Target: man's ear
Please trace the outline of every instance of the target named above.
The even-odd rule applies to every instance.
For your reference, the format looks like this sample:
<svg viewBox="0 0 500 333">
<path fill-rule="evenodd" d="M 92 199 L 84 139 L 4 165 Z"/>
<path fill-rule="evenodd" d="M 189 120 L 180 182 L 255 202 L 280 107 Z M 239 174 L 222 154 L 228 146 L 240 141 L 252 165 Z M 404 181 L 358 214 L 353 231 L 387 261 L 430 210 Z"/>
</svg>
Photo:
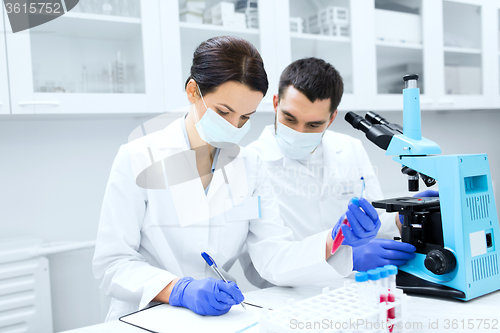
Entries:
<svg viewBox="0 0 500 333">
<path fill-rule="evenodd" d="M 277 113 L 277 109 L 279 101 L 279 97 L 278 94 L 274 94 L 273 97 L 273 106 L 275 113 Z"/>
<path fill-rule="evenodd" d="M 195 80 L 194 79 L 190 79 L 186 86 L 186 90 L 187 96 L 188 99 L 191 104 L 194 104 L 199 97 L 200 97 L 198 91 L 198 86 Z"/>
<path fill-rule="evenodd" d="M 327 127 L 329 127 L 331 124 L 335 119 L 338 113 L 338 110 L 336 110 L 331 114 L 329 123 Z"/>
</svg>

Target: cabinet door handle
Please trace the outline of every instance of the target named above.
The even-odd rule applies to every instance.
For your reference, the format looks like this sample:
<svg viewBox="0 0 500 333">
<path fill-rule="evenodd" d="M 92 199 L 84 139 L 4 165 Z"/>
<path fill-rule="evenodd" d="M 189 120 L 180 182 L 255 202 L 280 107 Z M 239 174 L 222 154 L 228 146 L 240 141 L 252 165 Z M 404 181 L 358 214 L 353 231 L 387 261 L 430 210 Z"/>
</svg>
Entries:
<svg viewBox="0 0 500 333">
<path fill-rule="evenodd" d="M 59 106 L 60 103 L 56 101 L 34 101 L 30 102 L 19 102 L 19 105 L 22 106 L 32 106 L 36 105 L 47 106 Z"/>
</svg>

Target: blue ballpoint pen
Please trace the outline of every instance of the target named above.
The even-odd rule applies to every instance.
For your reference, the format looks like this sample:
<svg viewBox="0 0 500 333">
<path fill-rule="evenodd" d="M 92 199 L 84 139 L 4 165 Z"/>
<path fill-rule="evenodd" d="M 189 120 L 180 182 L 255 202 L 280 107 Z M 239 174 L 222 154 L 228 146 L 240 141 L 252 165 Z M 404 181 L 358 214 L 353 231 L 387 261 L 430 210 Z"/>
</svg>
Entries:
<svg viewBox="0 0 500 333">
<path fill-rule="evenodd" d="M 200 253 L 208 265 L 212 268 L 219 277 L 222 280 L 227 283 L 229 283 L 228 282 L 220 272 L 215 262 L 212 257 L 205 252 Z M 240 303 L 245 310 L 246 310 L 246 308 L 243 303 Z"/>
</svg>

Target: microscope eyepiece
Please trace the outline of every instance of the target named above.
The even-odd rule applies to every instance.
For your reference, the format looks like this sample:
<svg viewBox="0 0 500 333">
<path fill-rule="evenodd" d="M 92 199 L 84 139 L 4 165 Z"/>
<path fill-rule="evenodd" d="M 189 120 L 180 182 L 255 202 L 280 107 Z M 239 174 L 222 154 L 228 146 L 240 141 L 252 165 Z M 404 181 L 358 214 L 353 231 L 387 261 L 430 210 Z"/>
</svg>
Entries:
<svg viewBox="0 0 500 333">
<path fill-rule="evenodd" d="M 368 111 L 365 116 L 365 119 L 371 123 L 374 124 L 389 124 L 386 119 L 382 117 L 378 114 L 374 112 L 370 111 Z"/>
<path fill-rule="evenodd" d="M 362 117 L 358 115 L 353 112 L 348 112 L 345 116 L 345 120 L 349 123 L 356 129 L 360 130 L 365 133 L 369 131 L 372 126 L 369 122 Z"/>
<path fill-rule="evenodd" d="M 416 74 L 410 74 L 403 76 L 403 79 L 405 82 L 409 80 L 418 80 L 419 76 Z"/>
<path fill-rule="evenodd" d="M 412 88 L 417 88 L 418 86 L 417 81 L 418 83 L 418 75 L 416 74 L 408 74 L 410 75 L 406 75 L 403 77 L 404 83 L 404 87 L 405 89 Z"/>
</svg>

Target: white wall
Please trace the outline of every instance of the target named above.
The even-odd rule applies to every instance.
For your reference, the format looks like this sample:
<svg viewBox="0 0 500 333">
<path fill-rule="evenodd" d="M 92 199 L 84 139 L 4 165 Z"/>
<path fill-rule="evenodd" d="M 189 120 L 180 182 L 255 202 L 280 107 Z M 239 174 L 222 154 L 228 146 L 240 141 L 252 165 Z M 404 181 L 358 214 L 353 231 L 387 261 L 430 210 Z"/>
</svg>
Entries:
<svg viewBox="0 0 500 333">
<path fill-rule="evenodd" d="M 59 241 L 82 241 L 95 239 L 103 194 L 113 159 L 120 145 L 127 142 L 128 135 L 137 126 L 149 118 L 148 116 L 135 117 L 130 115 L 116 116 L 86 116 L 0 116 L 0 238 L 15 237 L 29 235 L 40 237 L 46 242 Z M 92 279 L 90 262 L 93 254 L 90 249 L 75 252 L 50 256 L 51 282 L 55 332 L 101 322 L 107 303 L 97 292 L 97 283 Z M 488 153 L 493 181 L 497 184 L 500 178 L 500 154 L 499 139 L 500 111 L 478 111 L 424 112 L 422 116 L 423 135 L 437 142 L 445 154 L 462 153 Z M 400 167 L 380 149 L 368 141 L 361 132 L 355 130 L 343 120 L 344 113 L 340 113 L 331 129 L 360 138 L 364 143 L 372 162 L 378 171 L 381 184 L 386 196 L 397 196 L 406 194 L 407 179 L 400 173 Z M 243 143 L 247 144 L 258 137 L 264 126 L 273 122 L 274 113 L 261 113 L 252 116 L 252 130 Z M 386 112 L 381 114 L 392 122 L 402 123 L 402 114 L 398 112 Z M 239 283 L 244 291 L 252 289 L 244 280 Z M 242 276 L 238 266 L 231 273 Z M 496 202 L 498 208 L 500 201 L 500 195 L 497 191 Z M 181 115 L 173 113 L 172 120 Z"/>
</svg>

